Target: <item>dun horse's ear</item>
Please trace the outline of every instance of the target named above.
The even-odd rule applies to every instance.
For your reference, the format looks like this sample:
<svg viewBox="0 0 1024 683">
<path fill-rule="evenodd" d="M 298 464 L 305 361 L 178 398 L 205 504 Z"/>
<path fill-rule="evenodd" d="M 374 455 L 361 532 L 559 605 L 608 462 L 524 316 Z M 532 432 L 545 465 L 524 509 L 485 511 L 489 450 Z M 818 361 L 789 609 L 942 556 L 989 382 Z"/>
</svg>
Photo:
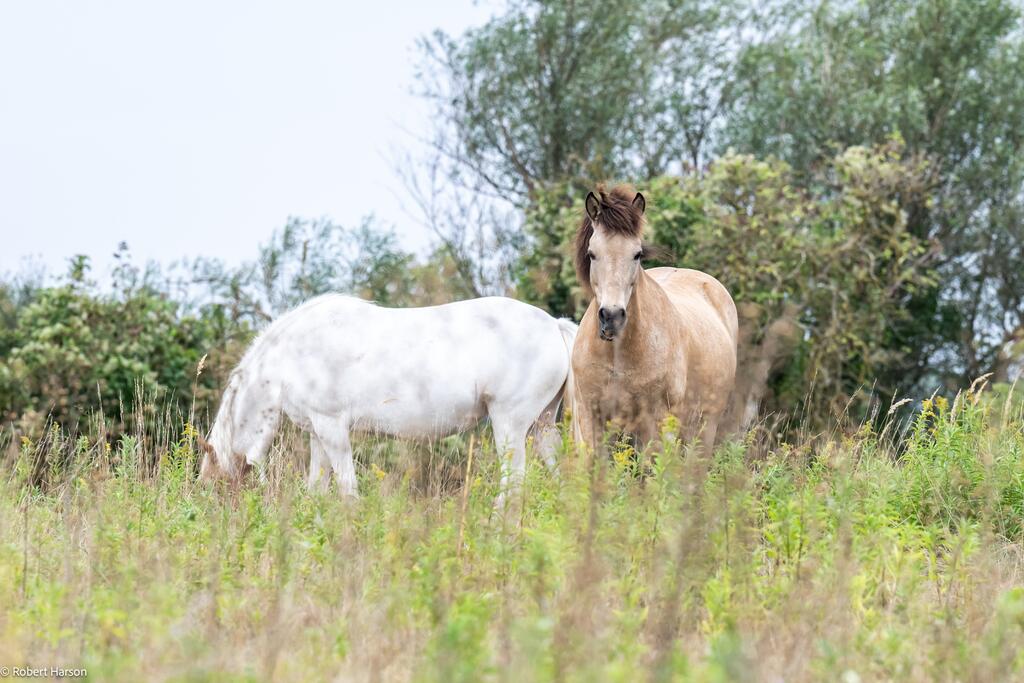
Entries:
<svg viewBox="0 0 1024 683">
<path fill-rule="evenodd" d="M 585 201 L 585 206 L 587 214 L 593 222 L 597 221 L 600 214 L 600 202 L 593 192 L 589 192 Z"/>
<path fill-rule="evenodd" d="M 645 212 L 646 202 L 644 196 L 638 192 L 634 198 L 632 202 L 633 207 L 637 209 L 641 215 Z"/>
</svg>

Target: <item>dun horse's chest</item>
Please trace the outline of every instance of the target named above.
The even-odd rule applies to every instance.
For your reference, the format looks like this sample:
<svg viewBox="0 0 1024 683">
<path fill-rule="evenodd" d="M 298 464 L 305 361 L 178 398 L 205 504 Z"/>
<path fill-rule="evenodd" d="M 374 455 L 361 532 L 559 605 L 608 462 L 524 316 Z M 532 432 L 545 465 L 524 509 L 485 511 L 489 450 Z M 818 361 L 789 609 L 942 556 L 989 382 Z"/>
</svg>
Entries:
<svg viewBox="0 0 1024 683">
<path fill-rule="evenodd" d="M 674 372 L 665 372 L 666 368 L 657 369 L 633 365 L 614 365 L 596 364 L 577 375 L 582 396 L 591 397 L 591 407 L 606 420 L 616 416 L 639 416 L 649 413 L 662 413 L 670 406 L 677 404 L 682 395 L 684 387 Z"/>
</svg>

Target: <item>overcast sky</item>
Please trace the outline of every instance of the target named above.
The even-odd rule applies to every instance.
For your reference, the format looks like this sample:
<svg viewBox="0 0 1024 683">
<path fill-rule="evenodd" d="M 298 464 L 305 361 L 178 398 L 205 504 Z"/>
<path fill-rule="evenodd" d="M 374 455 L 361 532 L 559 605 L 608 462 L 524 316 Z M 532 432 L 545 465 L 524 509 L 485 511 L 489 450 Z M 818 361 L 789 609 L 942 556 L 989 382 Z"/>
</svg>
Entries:
<svg viewBox="0 0 1024 683">
<path fill-rule="evenodd" d="M 409 248 L 422 248 L 428 238 L 401 209 L 402 186 L 393 168 L 397 153 L 417 145 L 411 132 L 424 136 L 431 128 L 428 107 L 413 95 L 417 38 L 439 27 L 454 34 L 486 20 L 493 6 L 460 0 L 441 3 L 386 0 L 351 2 L 149 2 L 113 0 L 2 0 L 0 14 L 0 272 L 16 270 L 27 256 L 39 256 L 50 269 L 60 269 L 72 253 L 90 254 L 102 273 L 119 241 L 127 240 L 137 260 L 170 261 L 203 253 L 236 262 L 255 256 L 257 246 L 290 216 L 328 217 L 348 226 L 371 212 L 395 227 Z"/>
</svg>

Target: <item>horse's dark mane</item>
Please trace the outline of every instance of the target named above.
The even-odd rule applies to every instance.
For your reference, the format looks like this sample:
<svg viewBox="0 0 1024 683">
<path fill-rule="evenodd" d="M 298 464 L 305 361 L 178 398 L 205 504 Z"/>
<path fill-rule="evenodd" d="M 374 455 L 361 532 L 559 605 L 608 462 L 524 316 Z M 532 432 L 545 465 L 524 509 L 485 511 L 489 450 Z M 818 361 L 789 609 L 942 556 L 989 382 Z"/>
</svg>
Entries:
<svg viewBox="0 0 1024 683">
<path fill-rule="evenodd" d="M 599 221 L 603 228 L 615 233 L 630 236 L 641 236 L 643 229 L 643 211 L 634 204 L 635 190 L 627 185 L 618 185 L 609 190 L 603 185 L 599 185 L 597 191 L 600 207 Z M 577 280 L 586 293 L 593 295 L 590 284 L 590 260 L 588 256 L 589 243 L 594 231 L 593 221 L 584 207 L 584 218 L 576 234 L 574 245 L 575 253 L 574 257 Z"/>
</svg>

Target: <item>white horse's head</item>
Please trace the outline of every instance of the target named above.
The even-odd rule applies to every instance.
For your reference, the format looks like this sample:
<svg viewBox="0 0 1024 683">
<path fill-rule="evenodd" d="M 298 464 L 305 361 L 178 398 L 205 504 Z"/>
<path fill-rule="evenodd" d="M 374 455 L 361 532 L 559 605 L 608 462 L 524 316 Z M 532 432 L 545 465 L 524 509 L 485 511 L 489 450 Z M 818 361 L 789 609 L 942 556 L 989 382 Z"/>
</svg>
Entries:
<svg viewBox="0 0 1024 683">
<path fill-rule="evenodd" d="M 203 452 L 200 468 L 200 480 L 207 481 L 224 478 L 234 481 L 239 481 L 251 467 L 244 457 L 236 455 L 235 457 L 224 459 L 219 457 L 217 450 L 204 437 L 198 436 L 197 444 Z"/>
</svg>

